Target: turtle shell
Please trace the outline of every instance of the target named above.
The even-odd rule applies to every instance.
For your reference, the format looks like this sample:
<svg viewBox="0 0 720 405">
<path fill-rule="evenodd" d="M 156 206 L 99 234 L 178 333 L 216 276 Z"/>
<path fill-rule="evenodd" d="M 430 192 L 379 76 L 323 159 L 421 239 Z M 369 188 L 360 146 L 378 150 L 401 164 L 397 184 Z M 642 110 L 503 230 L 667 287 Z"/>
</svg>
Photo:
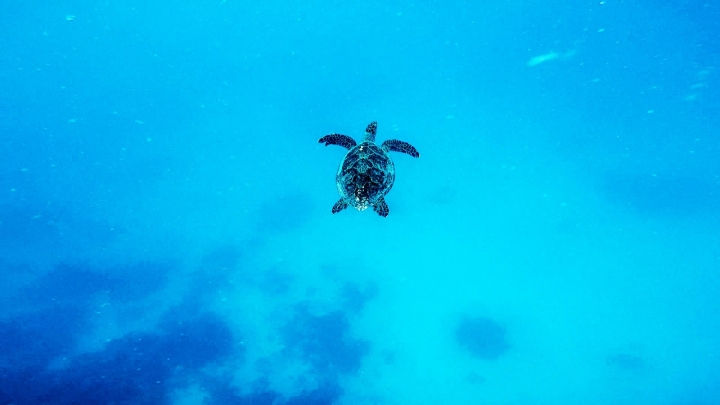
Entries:
<svg viewBox="0 0 720 405">
<path fill-rule="evenodd" d="M 394 183 L 395 175 L 395 170 L 393 162 L 385 151 L 370 141 L 365 141 L 351 148 L 346 155 L 341 163 L 336 177 L 337 187 L 344 201 L 358 210 L 362 211 L 373 205 L 390 191 Z"/>
</svg>

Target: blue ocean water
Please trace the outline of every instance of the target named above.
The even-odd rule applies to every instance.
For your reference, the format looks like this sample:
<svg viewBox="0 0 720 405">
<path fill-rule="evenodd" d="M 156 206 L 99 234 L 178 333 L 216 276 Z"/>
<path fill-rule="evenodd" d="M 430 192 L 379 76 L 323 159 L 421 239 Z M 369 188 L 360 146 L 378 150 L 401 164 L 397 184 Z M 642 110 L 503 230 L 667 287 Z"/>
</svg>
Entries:
<svg viewBox="0 0 720 405">
<path fill-rule="evenodd" d="M 499 404 L 633 404 L 702 405 L 720 402 L 720 4 L 684 1 L 470 1 L 380 2 L 215 0 L 174 2 L 73 1 L 8 2 L 0 16 L 0 389 L 0 404 Z M 330 214 L 338 195 L 334 177 L 346 149 L 318 144 L 320 136 L 338 132 L 360 140 L 368 123 L 378 121 L 378 141 L 401 139 L 417 147 L 420 159 L 393 152 L 397 178 L 387 198 L 389 217 L 351 208 Z"/>
</svg>

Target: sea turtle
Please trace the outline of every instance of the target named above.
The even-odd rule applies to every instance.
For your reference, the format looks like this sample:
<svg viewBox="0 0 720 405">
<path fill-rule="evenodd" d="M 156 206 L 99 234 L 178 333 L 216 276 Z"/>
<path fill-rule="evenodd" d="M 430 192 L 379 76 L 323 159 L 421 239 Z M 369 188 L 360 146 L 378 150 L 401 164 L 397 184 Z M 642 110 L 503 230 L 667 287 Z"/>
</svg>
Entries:
<svg viewBox="0 0 720 405">
<path fill-rule="evenodd" d="M 332 214 L 336 213 L 351 205 L 361 212 L 371 206 L 381 216 L 386 217 L 389 213 L 389 209 L 383 197 L 392 189 L 395 178 L 395 167 L 388 153 L 390 151 L 402 152 L 416 158 L 420 156 L 416 149 L 409 143 L 397 140 L 386 140 L 380 147 L 374 143 L 377 130 L 377 122 L 373 121 L 367 126 L 364 141 L 358 144 L 350 136 L 334 133 L 321 137 L 318 142 L 327 145 L 338 145 L 349 149 L 341 163 L 336 176 L 336 183 L 341 197 L 332 208 Z"/>
</svg>

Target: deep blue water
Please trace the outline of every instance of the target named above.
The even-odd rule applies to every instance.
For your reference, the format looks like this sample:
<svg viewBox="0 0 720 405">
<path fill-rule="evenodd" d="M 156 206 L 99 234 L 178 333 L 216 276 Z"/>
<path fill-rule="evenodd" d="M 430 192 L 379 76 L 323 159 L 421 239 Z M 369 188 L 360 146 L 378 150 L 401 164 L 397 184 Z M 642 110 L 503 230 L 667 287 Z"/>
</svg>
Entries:
<svg viewBox="0 0 720 405">
<path fill-rule="evenodd" d="M 70 1 L 8 2 L 0 18 L 0 404 L 600 404 L 703 405 L 720 401 L 720 5 L 687 1 L 413 2 L 265 1 L 152 2 L 107 0 L 95 2 Z M 387 199 L 389 217 L 349 208 L 334 215 L 330 212 L 338 197 L 334 176 L 346 150 L 316 142 L 333 131 L 361 140 L 367 124 L 378 120 L 378 142 L 398 138 L 417 147 L 420 159 L 392 152 L 398 177 Z"/>
</svg>

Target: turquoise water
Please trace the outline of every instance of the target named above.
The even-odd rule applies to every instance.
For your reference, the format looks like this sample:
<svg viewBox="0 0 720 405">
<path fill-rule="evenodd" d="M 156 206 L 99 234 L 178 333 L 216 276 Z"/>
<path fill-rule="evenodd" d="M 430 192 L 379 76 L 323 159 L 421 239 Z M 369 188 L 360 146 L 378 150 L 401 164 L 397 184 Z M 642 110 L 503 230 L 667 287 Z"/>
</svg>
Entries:
<svg viewBox="0 0 720 405">
<path fill-rule="evenodd" d="M 0 311 L 0 404 L 640 404 L 720 404 L 720 95 L 720 7 L 714 3 L 590 1 L 512 2 L 250 2 L 222 0 L 171 3 L 109 0 L 97 2 L 11 2 L 0 16 Z M 400 139 L 417 147 L 420 159 L 392 152 L 397 178 L 387 200 L 389 217 L 350 208 L 333 215 L 331 209 L 339 197 L 334 178 L 346 149 L 317 143 L 323 135 L 340 132 L 360 141 L 369 122 L 378 121 L 377 140 Z"/>
</svg>

